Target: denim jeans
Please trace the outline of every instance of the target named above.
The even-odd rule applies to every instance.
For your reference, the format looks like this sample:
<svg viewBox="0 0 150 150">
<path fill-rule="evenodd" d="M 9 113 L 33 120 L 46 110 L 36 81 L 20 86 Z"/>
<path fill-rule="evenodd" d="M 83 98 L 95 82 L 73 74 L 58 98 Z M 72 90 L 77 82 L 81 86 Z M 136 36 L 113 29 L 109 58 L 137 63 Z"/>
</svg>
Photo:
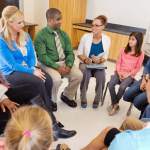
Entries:
<svg viewBox="0 0 150 150">
<path fill-rule="evenodd" d="M 140 90 L 140 86 L 142 79 L 141 79 L 135 83 L 124 93 L 123 98 L 124 100 L 129 102 L 133 102 L 134 105 L 138 110 L 143 111 L 144 111 L 148 104 L 147 98 L 146 91 L 142 91 Z"/>
<path fill-rule="evenodd" d="M 150 118 L 150 103 L 146 108 L 143 114 L 141 119 L 146 118 Z"/>
</svg>

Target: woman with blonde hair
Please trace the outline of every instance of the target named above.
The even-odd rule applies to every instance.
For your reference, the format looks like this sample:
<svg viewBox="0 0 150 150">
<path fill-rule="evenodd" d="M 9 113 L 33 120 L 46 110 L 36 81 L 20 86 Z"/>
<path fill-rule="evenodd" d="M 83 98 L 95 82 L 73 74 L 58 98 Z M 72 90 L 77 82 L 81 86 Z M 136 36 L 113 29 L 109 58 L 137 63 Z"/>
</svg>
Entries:
<svg viewBox="0 0 150 150">
<path fill-rule="evenodd" d="M 60 128 L 57 124 L 56 119 L 52 112 L 51 101 L 52 80 L 50 76 L 39 69 L 35 67 L 35 62 L 36 60 L 33 47 L 32 41 L 29 35 L 23 31 L 24 23 L 24 19 L 23 14 L 17 7 L 13 6 L 6 6 L 2 12 L 2 17 L 0 20 L 0 69 L 7 80 L 10 84 L 12 88 L 16 86 L 24 85 L 25 84 L 31 84 L 40 95 L 44 101 L 51 115 L 53 123 L 53 130 L 54 130 L 58 133 L 58 137 L 64 138 L 68 138 L 74 136 L 76 133 L 76 131 L 68 131 L 61 129 Z M 62 127 L 61 123 L 60 126 Z"/>
<path fill-rule="evenodd" d="M 91 25 L 92 33 L 85 34 L 82 38 L 78 49 L 78 57 L 80 60 L 79 69 L 82 71 L 83 75 L 83 79 L 80 86 L 81 94 L 81 106 L 85 108 L 87 107 L 87 97 L 86 93 L 88 88 L 89 81 L 92 75 L 93 76 L 96 78 L 96 82 L 95 93 L 96 91 L 95 97 L 93 103 L 93 108 L 97 108 L 101 98 L 102 100 L 102 95 L 105 83 L 105 71 L 104 69 L 88 68 L 85 66 L 92 64 L 98 64 L 103 63 L 107 60 L 111 43 L 110 38 L 106 35 L 102 33 L 103 30 L 107 24 L 107 17 L 103 15 L 100 15 L 94 19 Z"/>
<path fill-rule="evenodd" d="M 39 69 L 35 68 L 36 59 L 35 56 L 32 41 L 29 35 L 23 31 L 24 23 L 23 13 L 16 7 L 14 6 L 6 6 L 2 12 L 2 17 L 0 20 L 0 69 L 12 87 L 24 84 L 32 84 L 37 91 L 45 101 L 46 105 L 50 107 L 51 107 L 50 103 L 51 99 L 52 79 L 48 74 L 44 73 Z"/>
</svg>

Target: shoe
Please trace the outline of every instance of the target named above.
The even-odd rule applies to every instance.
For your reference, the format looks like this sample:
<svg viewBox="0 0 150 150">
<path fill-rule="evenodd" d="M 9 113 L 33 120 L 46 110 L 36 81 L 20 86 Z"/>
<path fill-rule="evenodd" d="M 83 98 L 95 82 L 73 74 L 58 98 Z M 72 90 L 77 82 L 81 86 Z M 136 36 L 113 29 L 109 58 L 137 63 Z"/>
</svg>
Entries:
<svg viewBox="0 0 150 150">
<path fill-rule="evenodd" d="M 113 104 L 111 104 L 109 108 L 108 106 L 108 109 L 107 109 L 109 113 L 113 108 Z"/>
<path fill-rule="evenodd" d="M 59 122 L 58 125 L 61 129 L 62 128 L 65 126 Z"/>
<path fill-rule="evenodd" d="M 51 100 L 52 110 L 53 111 L 57 111 L 57 103 L 55 103 L 52 101 Z"/>
<path fill-rule="evenodd" d="M 99 105 L 99 103 L 97 103 L 93 102 L 93 108 L 97 108 Z"/>
<path fill-rule="evenodd" d="M 77 104 L 74 100 L 70 100 L 65 96 L 63 95 L 63 91 L 60 98 L 63 102 L 65 102 L 68 106 L 72 107 L 76 107 L 77 105 Z"/>
<path fill-rule="evenodd" d="M 56 148 L 56 150 L 72 150 L 65 144 L 58 144 Z"/>
<path fill-rule="evenodd" d="M 114 116 L 120 109 L 119 105 L 118 107 L 115 111 L 115 109 L 111 109 L 110 113 L 109 111 L 108 114 L 110 116 Z"/>
<path fill-rule="evenodd" d="M 66 130 L 60 128 L 57 123 L 54 123 L 52 126 L 54 133 L 58 138 L 70 138 L 74 136 L 74 134 L 75 136 L 77 132 L 74 130 L 70 131 Z"/>
<path fill-rule="evenodd" d="M 87 106 L 87 100 L 86 102 L 82 102 L 81 100 L 81 106 L 84 108 L 88 107 Z"/>
</svg>

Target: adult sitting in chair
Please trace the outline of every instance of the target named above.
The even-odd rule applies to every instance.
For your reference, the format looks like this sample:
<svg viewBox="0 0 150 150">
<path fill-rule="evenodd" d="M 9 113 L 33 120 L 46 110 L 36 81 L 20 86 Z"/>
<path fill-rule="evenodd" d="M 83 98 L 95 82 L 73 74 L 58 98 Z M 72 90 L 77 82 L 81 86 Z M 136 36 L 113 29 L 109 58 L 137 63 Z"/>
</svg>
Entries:
<svg viewBox="0 0 150 150">
<path fill-rule="evenodd" d="M 150 59 L 147 63 L 146 67 L 145 67 L 143 72 L 142 79 L 141 79 L 134 84 L 124 93 L 123 98 L 124 100 L 129 102 L 133 102 L 134 106 L 139 110 L 141 111 L 141 113 L 140 118 L 141 118 L 144 111 L 148 104 L 148 102 L 146 92 L 146 84 L 147 80 L 146 82 L 147 74 L 149 74 L 150 72 Z M 138 96 L 135 96 L 136 95 Z"/>
<path fill-rule="evenodd" d="M 91 26 L 92 30 L 92 33 L 85 34 L 82 38 L 78 49 L 78 57 L 81 61 L 79 65 L 79 69 L 82 71 L 83 75 L 83 79 L 80 86 L 81 94 L 81 106 L 85 108 L 86 106 L 87 108 L 87 98 L 86 94 L 88 87 L 89 81 L 92 75 L 93 74 L 96 79 L 96 85 L 95 92 L 96 90 L 96 95 L 93 102 L 93 108 L 97 108 L 101 98 L 102 100 L 102 95 L 105 83 L 105 73 L 104 69 L 91 69 L 86 67 L 86 64 L 91 64 L 92 62 L 96 64 L 104 63 L 107 59 L 108 58 L 109 50 L 111 42 L 109 37 L 104 34 L 102 34 L 102 31 L 105 27 L 107 23 L 107 19 L 105 16 L 101 15 L 94 19 Z"/>
<path fill-rule="evenodd" d="M 38 32 L 34 39 L 35 50 L 37 53 L 38 58 L 39 62 L 38 63 L 38 67 L 39 67 L 49 74 L 52 78 L 53 82 L 52 93 L 52 101 L 53 110 L 57 111 L 57 96 L 58 90 L 62 83 L 63 82 L 61 78 L 64 77 L 64 78 L 68 78 L 69 82 L 69 84 L 61 95 L 61 100 L 71 107 L 75 107 L 78 105 L 77 104 L 73 99 L 83 76 L 81 72 L 74 64 L 74 59 L 75 59 L 72 46 L 71 45 L 70 39 L 66 32 L 65 32 L 60 29 L 62 21 L 62 16 L 61 12 L 57 9 L 53 8 L 49 8 L 46 13 L 47 21 L 47 26 Z"/>
</svg>

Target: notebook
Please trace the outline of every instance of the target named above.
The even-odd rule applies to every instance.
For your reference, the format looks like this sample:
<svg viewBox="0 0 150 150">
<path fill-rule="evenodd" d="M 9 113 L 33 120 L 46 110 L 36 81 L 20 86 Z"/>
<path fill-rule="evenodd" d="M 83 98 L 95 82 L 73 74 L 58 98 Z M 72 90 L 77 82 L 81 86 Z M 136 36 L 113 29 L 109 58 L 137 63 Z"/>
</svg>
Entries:
<svg viewBox="0 0 150 150">
<path fill-rule="evenodd" d="M 97 64 L 93 63 L 91 64 L 86 64 L 87 69 L 88 68 L 95 69 L 107 69 L 107 68 L 104 64 L 104 63 Z"/>
</svg>

